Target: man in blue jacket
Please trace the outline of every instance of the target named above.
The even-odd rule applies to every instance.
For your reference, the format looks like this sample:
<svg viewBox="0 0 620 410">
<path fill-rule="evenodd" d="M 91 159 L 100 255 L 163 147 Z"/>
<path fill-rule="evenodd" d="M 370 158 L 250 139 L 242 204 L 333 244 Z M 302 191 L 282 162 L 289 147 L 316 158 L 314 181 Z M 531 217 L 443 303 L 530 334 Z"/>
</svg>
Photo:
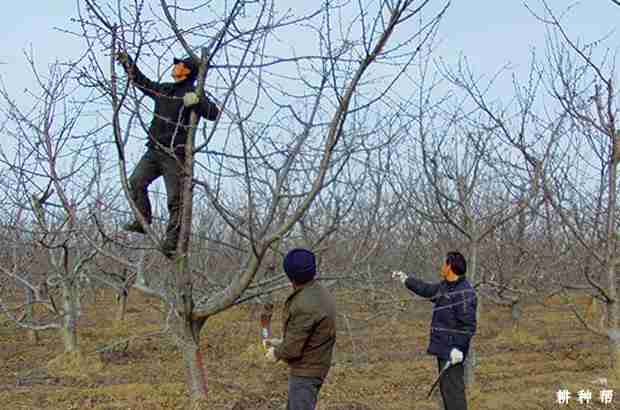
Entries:
<svg viewBox="0 0 620 410">
<path fill-rule="evenodd" d="M 450 362 L 449 366 L 441 376 L 440 383 L 440 388 L 445 410 L 466 410 L 467 406 L 465 390 L 463 361 L 467 356 L 471 339 L 476 330 L 476 319 L 477 299 L 474 289 L 465 277 L 466 269 L 466 260 L 460 252 L 448 252 L 440 273 L 441 282 L 430 284 L 418 279 L 412 274 L 408 275 L 400 271 L 394 272 L 392 276 L 404 283 L 407 288 L 418 295 L 429 299 L 434 303 L 429 346 L 427 352 L 437 357 L 438 367 L 440 371 Z"/>
</svg>

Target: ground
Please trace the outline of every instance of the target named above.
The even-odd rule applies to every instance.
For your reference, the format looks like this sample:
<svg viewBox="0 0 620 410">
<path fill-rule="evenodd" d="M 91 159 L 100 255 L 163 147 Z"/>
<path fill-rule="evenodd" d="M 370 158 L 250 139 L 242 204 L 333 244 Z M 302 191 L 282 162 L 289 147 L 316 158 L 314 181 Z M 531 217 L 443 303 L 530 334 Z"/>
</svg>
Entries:
<svg viewBox="0 0 620 410">
<path fill-rule="evenodd" d="M 81 353 L 72 355 L 62 354 L 62 343 L 55 331 L 42 332 L 38 342 L 30 341 L 25 332 L 0 317 L 0 407 L 4 409 L 187 409 L 187 405 L 181 356 L 169 338 L 161 335 L 159 303 L 131 293 L 125 321 L 116 321 L 114 297 L 110 292 L 98 291 L 95 298 L 88 294 L 79 330 Z M 473 342 L 479 355 L 475 382 L 469 393 L 469 409 L 620 409 L 620 385 L 608 377 L 608 348 L 605 340 L 584 330 L 574 316 L 556 299 L 547 305 L 532 303 L 524 309 L 519 327 L 515 329 L 511 323 L 509 310 L 488 304 L 482 306 L 479 331 Z M 436 362 L 425 354 L 431 305 L 403 292 L 393 306 L 360 292 L 338 292 L 338 303 L 344 316 L 340 318 L 335 363 L 321 392 L 319 410 L 375 410 L 438 409 L 437 397 L 427 401 L 426 394 L 436 375 Z M 287 375 L 285 366 L 265 363 L 258 339 L 257 318 L 251 306 L 241 306 L 229 310 L 209 320 L 202 336 L 210 393 L 208 404 L 204 408 L 219 410 L 264 410 L 285 408 Z M 613 390 L 618 396 L 608 405 L 600 404 L 599 393 L 603 389 Z M 572 393 L 568 405 L 556 404 L 556 392 L 565 389 Z M 577 403 L 579 389 L 593 393 L 590 405 Z M 279 335 L 280 315 L 275 315 L 275 336 Z"/>
</svg>

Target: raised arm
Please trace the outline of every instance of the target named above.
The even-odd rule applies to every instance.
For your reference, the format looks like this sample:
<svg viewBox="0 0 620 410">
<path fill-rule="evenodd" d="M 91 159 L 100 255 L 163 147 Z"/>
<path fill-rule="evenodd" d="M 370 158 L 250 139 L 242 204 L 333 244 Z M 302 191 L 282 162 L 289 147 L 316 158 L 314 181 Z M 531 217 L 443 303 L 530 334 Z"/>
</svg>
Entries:
<svg viewBox="0 0 620 410">
<path fill-rule="evenodd" d="M 132 83 L 146 95 L 152 98 L 156 98 L 161 92 L 161 87 L 160 83 L 152 81 L 141 72 L 131 57 L 127 53 L 121 52 L 117 54 L 117 59 L 124 69 Z"/>
<path fill-rule="evenodd" d="M 411 274 L 407 278 L 404 283 L 407 288 L 412 291 L 416 294 L 422 297 L 427 298 L 431 298 L 435 296 L 438 292 L 440 287 L 440 283 L 430 284 L 416 278 Z"/>
</svg>

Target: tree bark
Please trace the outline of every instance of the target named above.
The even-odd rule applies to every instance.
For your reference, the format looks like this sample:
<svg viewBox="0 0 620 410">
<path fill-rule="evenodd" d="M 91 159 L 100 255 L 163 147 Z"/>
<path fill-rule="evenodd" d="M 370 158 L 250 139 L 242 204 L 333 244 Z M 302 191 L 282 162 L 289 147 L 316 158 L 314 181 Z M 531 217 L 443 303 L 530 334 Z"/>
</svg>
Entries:
<svg viewBox="0 0 620 410">
<path fill-rule="evenodd" d="M 24 288 L 26 299 L 25 317 L 27 322 L 32 323 L 34 319 L 34 313 L 33 304 L 35 299 L 34 296 L 34 292 L 29 287 L 25 286 Z M 33 329 L 28 329 L 28 339 L 30 342 L 37 343 L 39 340 L 39 336 L 37 331 Z"/>
<path fill-rule="evenodd" d="M 188 321 L 184 318 L 176 316 L 177 325 L 173 327 L 177 344 L 182 353 L 186 376 L 186 384 L 188 388 L 192 409 L 198 409 L 205 405 L 208 397 L 208 385 L 203 353 L 200 346 L 200 332 L 206 322 L 205 318 L 197 320 L 193 319 Z"/>
<path fill-rule="evenodd" d="M 208 395 L 207 379 L 200 347 L 200 332 L 207 318 L 195 319 L 193 315 L 194 307 L 192 274 L 188 255 L 192 224 L 194 159 L 193 154 L 194 140 L 198 118 L 196 113 L 192 111 L 190 118 L 190 129 L 186 139 L 184 163 L 182 165 L 184 170 L 181 210 L 181 222 L 174 261 L 175 277 L 175 318 L 179 321 L 177 340 L 185 364 L 187 385 L 189 390 L 192 409 L 199 409 L 202 403 L 206 403 Z M 203 93 L 208 61 L 207 48 L 202 48 L 201 53 L 200 67 L 198 71 L 197 93 L 200 99 Z"/>
<path fill-rule="evenodd" d="M 609 291 L 609 302 L 607 308 L 607 318 L 608 332 L 610 344 L 611 360 L 614 375 L 617 380 L 620 380 L 620 307 L 617 300 L 616 269 L 615 257 L 616 243 L 616 214 L 615 210 L 617 205 L 617 176 L 618 164 L 620 161 L 620 136 L 614 132 L 611 142 L 611 155 L 609 169 L 609 199 L 607 221 L 607 242 L 606 253 L 607 271 Z"/>
<path fill-rule="evenodd" d="M 259 338 L 261 342 L 272 338 L 272 320 L 274 308 L 273 302 L 273 298 L 271 294 L 266 294 L 261 297 L 261 301 L 259 315 L 259 321 L 260 331 Z M 272 279 L 275 275 L 275 265 L 277 256 L 274 252 L 272 263 L 267 268 L 263 279 Z"/>
<path fill-rule="evenodd" d="M 466 386 L 472 386 L 475 382 L 475 368 L 477 364 L 477 352 L 475 347 L 474 338 L 472 341 L 467 359 L 464 364 L 465 369 L 465 373 L 464 377 Z M 477 241 L 473 241 L 471 245 L 471 252 L 468 270 L 467 271 L 467 275 L 472 286 L 474 286 L 476 281 L 477 276 L 478 254 L 478 249 L 479 245 Z M 476 320 L 479 325 L 480 323 L 481 301 L 479 297 L 476 313 Z"/>
<path fill-rule="evenodd" d="M 521 313 L 521 303 L 518 299 L 514 301 L 513 301 L 511 305 L 511 317 L 513 324 L 513 329 L 518 329 L 520 323 Z"/>
<path fill-rule="evenodd" d="M 64 345 L 65 353 L 77 352 L 78 348 L 77 325 L 77 320 L 79 316 L 79 292 L 71 285 L 65 283 L 62 285 L 63 293 L 63 310 L 64 316 L 61 328 L 61 333 Z"/>
<path fill-rule="evenodd" d="M 125 290 L 119 294 L 118 299 L 119 306 L 117 311 L 116 320 L 120 322 L 124 321 L 126 312 L 128 296 L 128 291 Z"/>
</svg>

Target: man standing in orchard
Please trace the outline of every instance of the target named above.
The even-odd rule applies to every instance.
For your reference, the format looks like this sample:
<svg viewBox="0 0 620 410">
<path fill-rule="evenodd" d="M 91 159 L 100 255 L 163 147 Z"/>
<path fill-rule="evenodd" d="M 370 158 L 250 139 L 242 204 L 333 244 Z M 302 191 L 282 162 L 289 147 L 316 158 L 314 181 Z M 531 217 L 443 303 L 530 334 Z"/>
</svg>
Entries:
<svg viewBox="0 0 620 410">
<path fill-rule="evenodd" d="M 174 64 L 171 74 L 174 82 L 161 83 L 152 81 L 141 72 L 131 57 L 126 52 L 119 52 L 116 57 L 135 86 L 154 101 L 154 114 L 148 131 L 147 150 L 138 163 L 129 179 L 129 189 L 131 198 L 148 225 L 152 222 L 152 212 L 148 192 L 149 185 L 160 176 L 164 177 L 167 195 L 167 204 L 169 215 L 165 238 L 161 250 L 167 258 L 172 258 L 176 249 L 181 221 L 181 194 L 183 184 L 185 145 L 190 127 L 190 116 L 192 112 L 211 121 L 216 121 L 221 110 L 204 94 L 200 99 L 195 90 L 195 83 L 198 73 L 198 65 L 192 57 L 172 60 Z M 143 226 L 135 220 L 123 226 L 124 230 L 145 234 Z"/>
<path fill-rule="evenodd" d="M 474 289 L 465 277 L 466 269 L 466 260 L 460 252 L 449 252 L 441 269 L 440 276 L 441 282 L 430 284 L 418 279 L 412 274 L 408 275 L 401 271 L 393 272 L 392 276 L 403 283 L 406 287 L 418 295 L 429 299 L 434 303 L 429 346 L 427 352 L 432 355 L 436 356 L 439 370 L 439 384 L 445 410 L 467 410 L 467 405 L 464 380 L 464 369 L 463 362 L 467 355 L 470 345 L 470 341 L 476 330 L 476 319 L 477 299 Z"/>
<path fill-rule="evenodd" d="M 288 252 L 283 262 L 284 270 L 292 284 L 294 290 L 285 302 L 284 311 L 283 339 L 269 339 L 264 342 L 268 348 L 266 355 L 267 360 L 273 362 L 281 360 L 287 363 L 289 367 L 288 398 L 287 410 L 315 410 L 319 392 L 331 366 L 332 356 L 336 340 L 336 305 L 334 297 L 316 279 L 316 262 L 315 255 L 307 249 L 297 248 Z"/>
</svg>

